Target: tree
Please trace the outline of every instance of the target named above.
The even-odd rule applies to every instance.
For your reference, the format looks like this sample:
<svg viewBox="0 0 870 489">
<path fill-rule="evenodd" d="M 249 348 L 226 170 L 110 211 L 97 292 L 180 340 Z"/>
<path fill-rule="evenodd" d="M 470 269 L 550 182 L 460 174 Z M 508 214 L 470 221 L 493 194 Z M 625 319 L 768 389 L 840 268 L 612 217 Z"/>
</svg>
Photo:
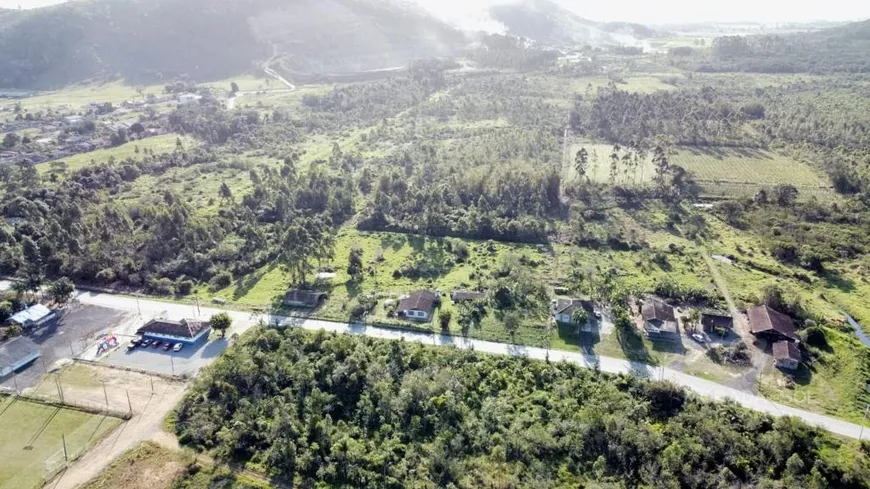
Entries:
<svg viewBox="0 0 870 489">
<path fill-rule="evenodd" d="M 586 325 L 589 319 L 588 314 L 584 308 L 580 307 L 575 307 L 571 315 L 571 320 L 573 324 L 576 328 L 578 337 L 583 326 Z"/>
<path fill-rule="evenodd" d="M 349 253 L 347 272 L 353 282 L 357 282 L 362 280 L 364 276 L 364 268 L 362 258 L 363 254 L 363 250 L 357 247 L 352 247 Z"/>
<path fill-rule="evenodd" d="M 58 303 L 63 304 L 69 301 L 75 291 L 75 287 L 72 281 L 66 277 L 61 277 L 61 278 L 51 283 L 49 287 L 49 295 Z"/>
<path fill-rule="evenodd" d="M 777 204 L 783 207 L 789 207 L 793 205 L 799 193 L 795 186 L 787 184 L 778 184 L 773 190 L 773 197 Z"/>
<path fill-rule="evenodd" d="M 130 126 L 130 131 L 138 136 L 142 136 L 140 135 L 145 132 L 145 128 L 144 125 L 139 122 L 136 122 Z"/>
<path fill-rule="evenodd" d="M 239 87 L 237 83 L 235 82 L 231 82 L 231 93 L 234 95 L 239 92 Z"/>
<path fill-rule="evenodd" d="M 588 180 L 587 174 L 589 161 L 589 156 L 587 151 L 585 147 L 581 147 L 581 149 L 577 153 L 575 159 L 575 169 L 577 173 L 581 180 L 585 179 Z"/>
<path fill-rule="evenodd" d="M 502 322 L 505 328 L 513 341 L 515 335 L 519 328 L 520 324 L 520 318 L 518 314 L 514 311 L 509 311 L 503 314 Z"/>
<path fill-rule="evenodd" d="M 3 140 L 2 145 L 3 147 L 8 149 L 17 146 L 21 138 L 16 134 L 11 132 L 6 134 Z"/>
<path fill-rule="evenodd" d="M 609 176 L 611 185 L 615 185 L 618 172 L 618 167 L 620 159 L 619 155 L 620 147 L 619 145 L 614 145 L 610 157 L 611 161 L 610 168 L 610 172 Z"/>
<path fill-rule="evenodd" d="M 441 328 L 443 332 L 449 332 L 449 328 L 452 317 L 452 312 L 449 310 L 445 310 L 443 309 L 439 311 L 439 323 Z"/>
<path fill-rule="evenodd" d="M 669 162 L 665 153 L 661 146 L 656 146 L 653 153 L 652 161 L 654 165 L 654 179 L 657 185 L 664 191 L 667 182 L 666 177 L 670 167 Z"/>
<path fill-rule="evenodd" d="M 118 146 L 127 142 L 127 133 L 126 129 L 122 127 L 118 129 L 116 133 L 112 134 L 110 140 L 112 146 Z"/>
<path fill-rule="evenodd" d="M 689 312 L 685 318 L 684 322 L 687 326 L 687 329 L 693 333 L 697 331 L 697 328 L 700 323 L 700 319 L 701 315 L 699 310 L 693 307 Z"/>
<path fill-rule="evenodd" d="M 212 316 L 209 321 L 209 325 L 213 329 L 221 332 L 221 337 L 224 338 L 226 330 L 230 328 L 232 323 L 231 317 L 225 312 L 222 312 Z"/>
</svg>

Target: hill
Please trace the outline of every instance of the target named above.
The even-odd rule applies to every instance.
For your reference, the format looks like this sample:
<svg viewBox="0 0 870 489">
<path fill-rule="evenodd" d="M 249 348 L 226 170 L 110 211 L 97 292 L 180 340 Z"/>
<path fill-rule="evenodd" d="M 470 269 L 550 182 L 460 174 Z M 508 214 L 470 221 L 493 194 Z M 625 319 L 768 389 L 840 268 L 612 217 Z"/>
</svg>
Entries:
<svg viewBox="0 0 870 489">
<path fill-rule="evenodd" d="M 712 72 L 728 72 L 733 71 L 775 73 L 870 73 L 870 20 L 820 30 L 782 35 L 744 36 L 725 36 L 715 39 L 709 56 L 694 57 L 685 67 Z"/>
<path fill-rule="evenodd" d="M 583 18 L 564 8 L 551 0 L 522 0 L 515 3 L 493 5 L 489 10 L 490 16 L 495 20 L 504 24 L 509 34 L 534 40 L 542 44 L 563 45 L 590 44 L 594 46 L 630 44 L 636 44 L 639 39 L 654 35 L 654 30 L 637 24 L 623 23 L 601 23 Z"/>
<path fill-rule="evenodd" d="M 197 80 L 219 79 L 239 73 L 277 53 L 288 53 L 294 58 L 294 67 L 301 70 L 330 71 L 376 69 L 405 63 L 413 57 L 448 54 L 454 45 L 462 40 L 460 34 L 421 11 L 383 0 L 305 0 L 288 5 L 277 0 L 246 0 L 216 3 L 205 0 L 88 0 L 21 12 L 9 11 L 0 14 L 0 67 L 0 86 L 10 88 L 52 88 L 99 76 L 122 77 L 134 82 L 155 82 L 185 75 Z"/>
</svg>

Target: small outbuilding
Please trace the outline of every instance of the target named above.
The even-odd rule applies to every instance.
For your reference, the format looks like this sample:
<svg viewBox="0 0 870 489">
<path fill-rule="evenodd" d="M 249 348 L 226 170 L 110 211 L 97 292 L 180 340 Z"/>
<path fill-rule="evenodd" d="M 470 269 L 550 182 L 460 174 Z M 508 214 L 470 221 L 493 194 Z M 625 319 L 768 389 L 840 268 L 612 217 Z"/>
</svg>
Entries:
<svg viewBox="0 0 870 489">
<path fill-rule="evenodd" d="M 771 308 L 765 304 L 748 309 L 747 313 L 749 320 L 751 333 L 757 337 L 765 339 L 773 343 L 780 341 L 785 341 L 798 342 L 799 340 L 793 320 L 788 316 Z"/>
<path fill-rule="evenodd" d="M 643 303 L 641 313 L 645 332 L 648 338 L 655 340 L 674 341 L 679 341 L 679 329 L 673 307 L 672 307 L 660 299 L 654 298 L 650 298 Z"/>
<path fill-rule="evenodd" d="M 57 318 L 56 313 L 47 307 L 41 304 L 36 304 L 11 316 L 9 321 L 20 326 L 24 329 L 37 328 L 50 323 Z"/>
<path fill-rule="evenodd" d="M 326 293 L 316 291 L 298 290 L 289 290 L 284 297 L 283 304 L 290 307 L 311 308 L 319 306 L 327 297 Z"/>
<path fill-rule="evenodd" d="M 396 311 L 398 316 L 406 319 L 423 322 L 430 321 L 433 315 L 435 306 L 440 302 L 440 296 L 434 292 L 427 290 L 420 290 L 412 293 L 407 296 L 400 298 Z"/>
<path fill-rule="evenodd" d="M 802 358 L 798 344 L 793 341 L 779 341 L 773 344 L 772 351 L 775 361 L 775 366 L 782 369 L 789 370 L 796 370 L 802 360 Z"/>
<path fill-rule="evenodd" d="M 19 370 L 40 357 L 40 351 L 38 345 L 28 338 L 19 336 L 0 345 L 0 380 Z"/>
<path fill-rule="evenodd" d="M 164 319 L 153 319 L 137 330 L 137 335 L 146 338 L 174 343 L 179 342 L 189 344 L 195 344 L 207 337 L 212 329 L 206 321 L 182 319 L 181 321 L 175 321 Z"/>
<path fill-rule="evenodd" d="M 733 318 L 726 313 L 710 311 L 712 312 L 702 312 L 700 320 L 704 333 L 723 335 L 733 330 Z"/>
</svg>

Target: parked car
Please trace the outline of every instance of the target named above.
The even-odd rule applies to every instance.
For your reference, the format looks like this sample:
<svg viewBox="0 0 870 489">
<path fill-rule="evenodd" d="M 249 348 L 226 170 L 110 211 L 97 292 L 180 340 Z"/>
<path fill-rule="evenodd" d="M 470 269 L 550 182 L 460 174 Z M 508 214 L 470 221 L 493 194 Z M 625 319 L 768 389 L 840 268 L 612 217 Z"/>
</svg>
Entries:
<svg viewBox="0 0 870 489">
<path fill-rule="evenodd" d="M 151 340 L 146 338 L 141 340 L 140 345 L 143 347 L 147 347 L 150 345 L 151 341 Z"/>
<path fill-rule="evenodd" d="M 156 340 L 152 343 L 151 347 L 155 349 L 161 346 L 162 344 L 162 342 L 158 340 Z"/>
<path fill-rule="evenodd" d="M 126 352 L 130 352 L 134 350 L 136 348 L 136 344 L 131 342 L 131 343 L 127 345 L 126 350 Z"/>
<path fill-rule="evenodd" d="M 701 334 L 697 333 L 695 333 L 691 335 L 692 339 L 701 344 L 706 344 L 707 340 L 705 336 Z"/>
<path fill-rule="evenodd" d="M 169 351 L 173 346 L 171 343 L 167 342 L 166 342 L 163 347 L 164 352 L 165 351 Z"/>
<path fill-rule="evenodd" d="M 179 352 L 182 350 L 183 346 L 183 344 L 181 343 L 176 343 L 173 349 L 174 352 Z"/>
</svg>

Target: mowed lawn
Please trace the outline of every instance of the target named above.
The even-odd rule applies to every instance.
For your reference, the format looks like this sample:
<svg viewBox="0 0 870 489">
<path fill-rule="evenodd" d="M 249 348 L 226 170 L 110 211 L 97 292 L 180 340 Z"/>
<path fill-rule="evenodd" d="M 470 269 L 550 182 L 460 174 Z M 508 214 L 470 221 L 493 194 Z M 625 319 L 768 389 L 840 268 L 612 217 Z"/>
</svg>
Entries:
<svg viewBox="0 0 870 489">
<path fill-rule="evenodd" d="M 47 476 L 63 465 L 63 436 L 70 457 L 78 457 L 89 446 L 118 425 L 121 421 L 116 418 L 89 414 L 74 410 L 65 409 L 4 397 L 0 403 L 0 440 L 0 489 L 28 489 L 41 486 Z"/>
<path fill-rule="evenodd" d="M 188 149 L 196 147 L 199 143 L 194 138 L 175 134 L 165 134 L 139 140 L 135 140 L 116 147 L 99 149 L 89 152 L 76 154 L 57 161 L 44 162 L 37 165 L 37 169 L 42 172 L 47 172 L 56 169 L 64 168 L 68 171 L 78 170 L 92 164 L 106 163 L 112 156 L 119 162 L 128 158 L 141 159 L 144 155 L 143 151 L 147 149 L 157 154 L 171 152 L 176 149 L 176 141 L 180 136 L 184 148 Z M 138 147 L 139 153 L 135 152 Z M 61 161 L 65 166 L 61 165 Z"/>
<path fill-rule="evenodd" d="M 830 193 L 831 185 L 829 180 L 808 165 L 776 153 L 752 148 L 706 148 L 678 147 L 671 150 L 669 157 L 670 164 L 680 166 L 690 172 L 701 186 L 704 194 L 710 196 L 751 196 L 761 188 L 771 188 L 779 184 L 792 184 L 804 195 L 824 196 Z M 611 156 L 614 146 L 606 144 L 577 142 L 570 147 L 564 167 L 566 181 L 576 181 L 577 175 L 574 166 L 575 157 L 580 148 L 585 148 L 589 156 L 588 179 L 606 184 L 611 181 Z M 655 172 L 650 154 L 632 166 L 625 165 L 622 160 L 627 151 L 620 150 L 615 182 L 620 185 L 631 186 L 645 185 L 651 182 Z"/>
</svg>

